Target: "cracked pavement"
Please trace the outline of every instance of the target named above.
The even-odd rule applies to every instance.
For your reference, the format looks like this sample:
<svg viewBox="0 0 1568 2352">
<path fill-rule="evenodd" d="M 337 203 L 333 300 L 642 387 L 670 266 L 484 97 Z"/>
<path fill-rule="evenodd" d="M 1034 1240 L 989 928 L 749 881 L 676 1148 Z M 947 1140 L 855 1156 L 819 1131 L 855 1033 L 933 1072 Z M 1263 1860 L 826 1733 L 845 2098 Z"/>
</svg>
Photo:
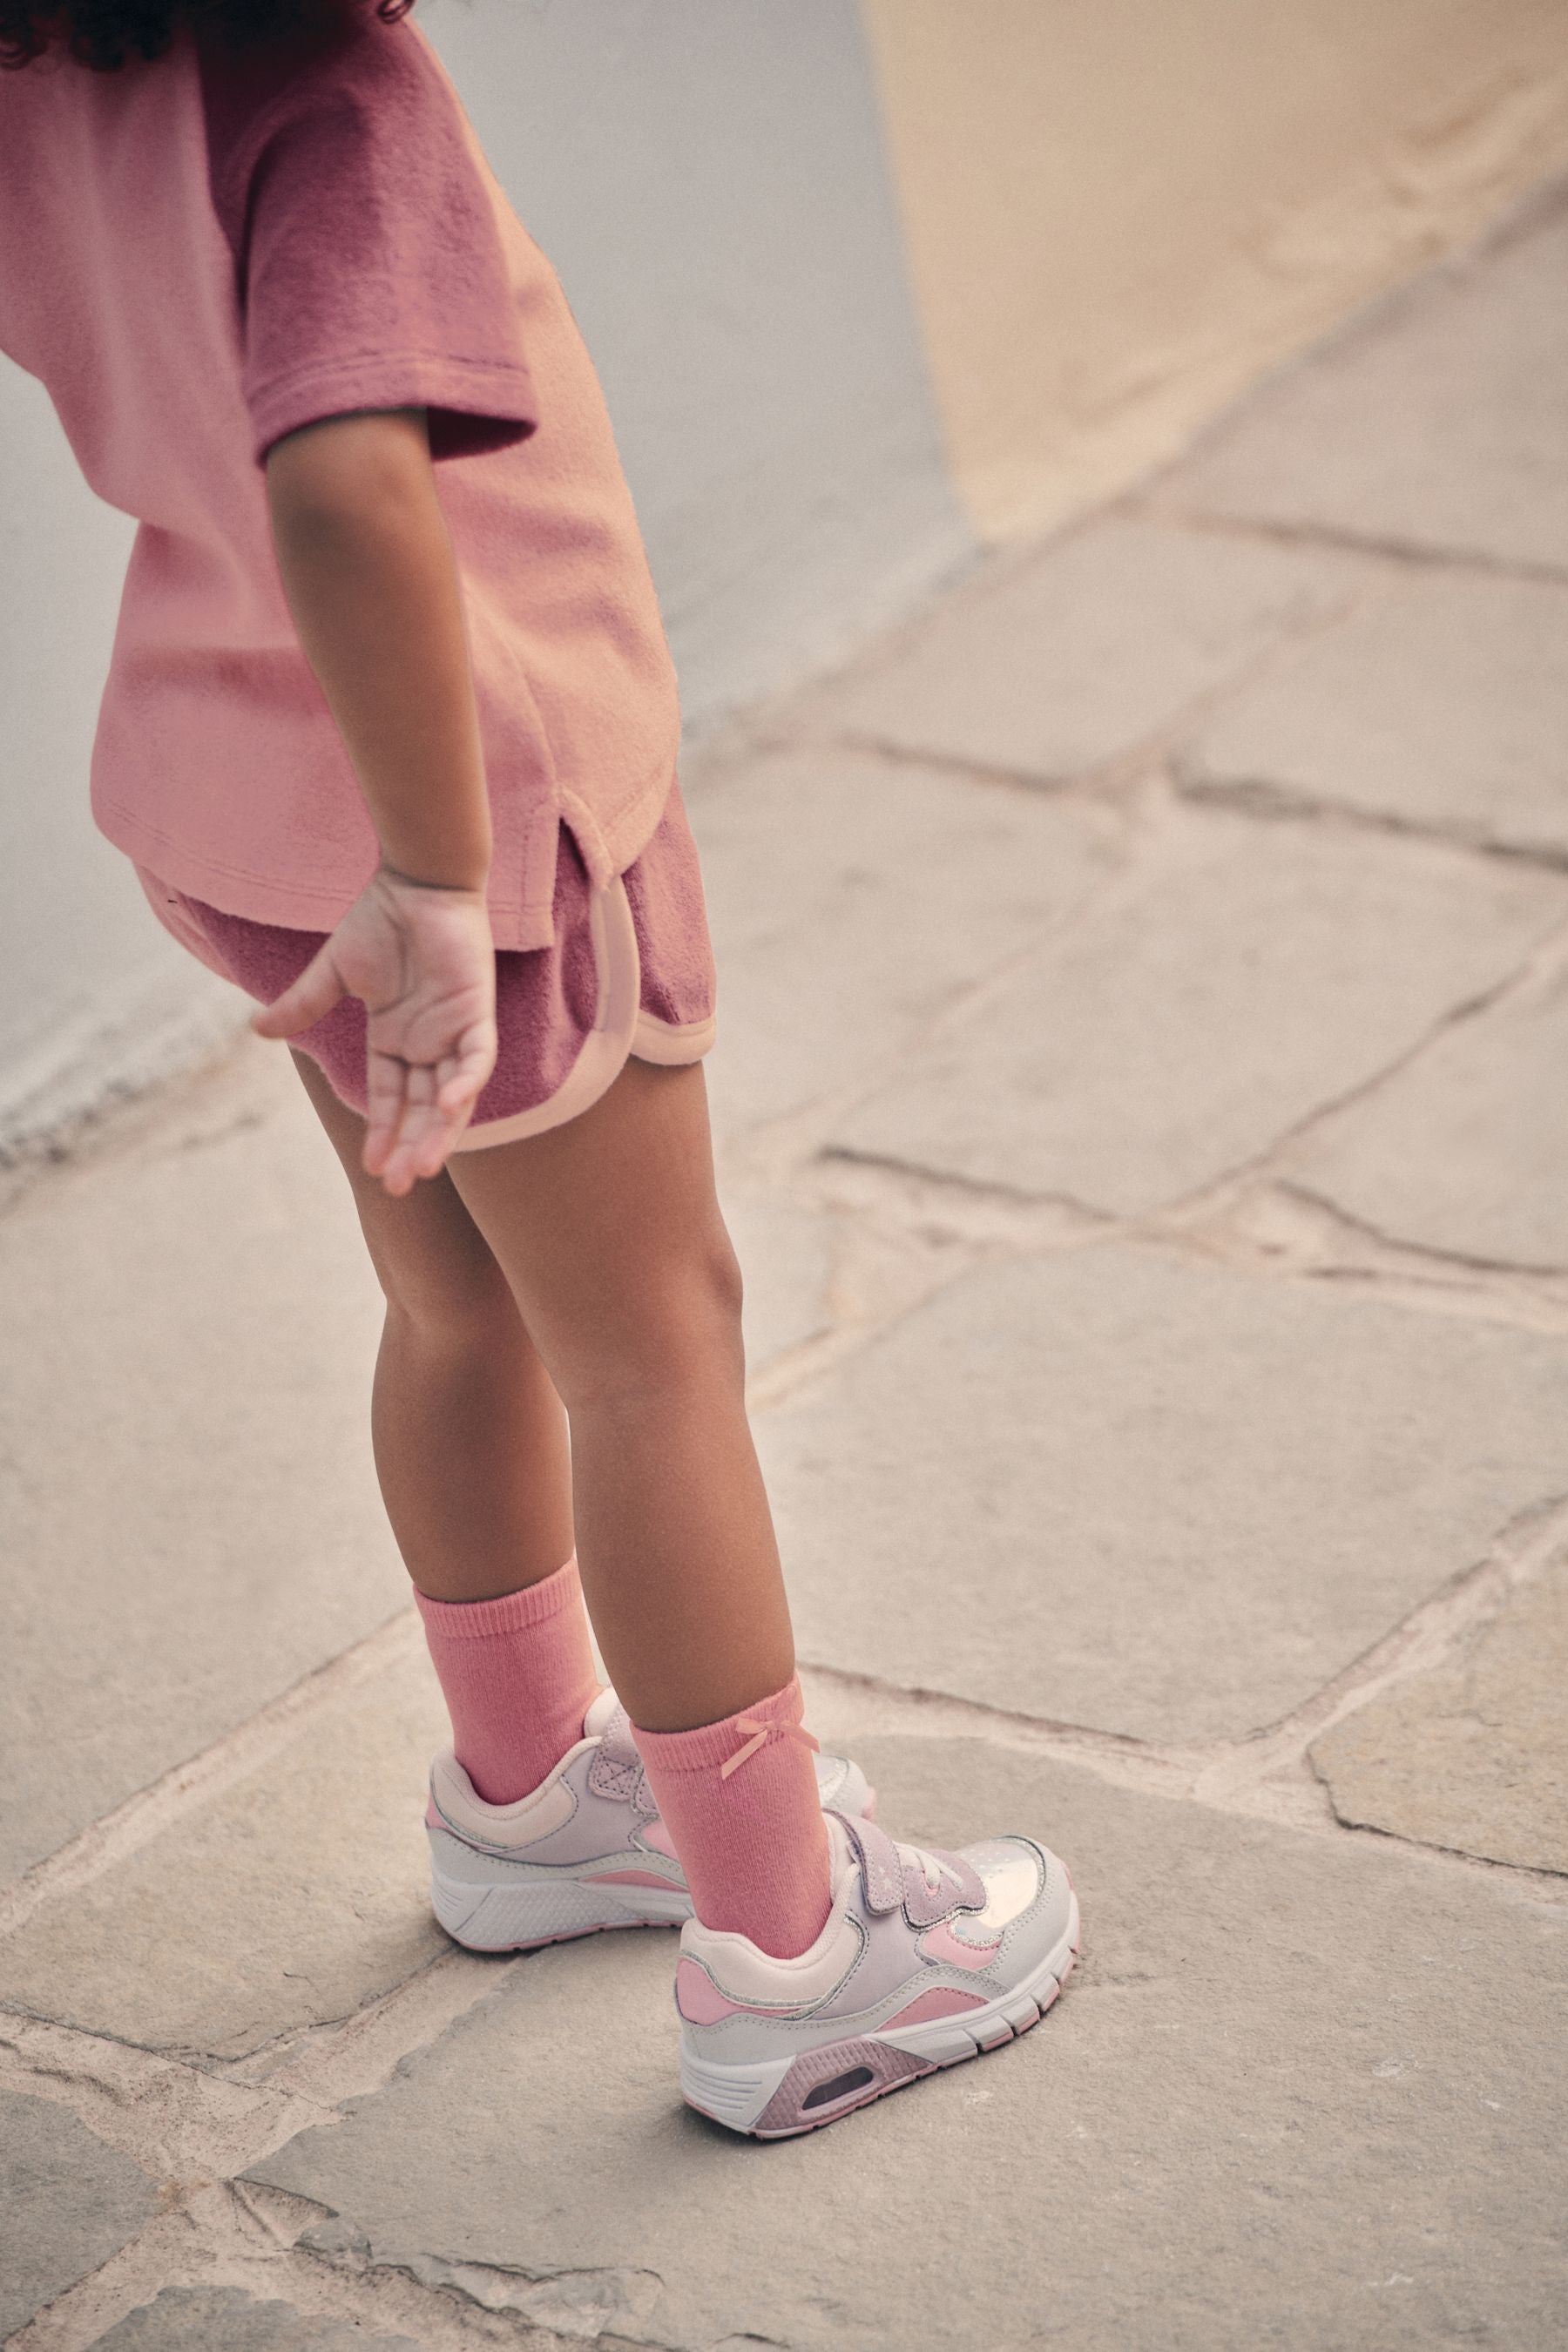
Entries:
<svg viewBox="0 0 1568 2352">
<path fill-rule="evenodd" d="M 1084 1897 L 1085 1954 L 1063 2001 L 1027 2040 L 799 2143 L 736 2143 L 677 2104 L 668 1936 L 604 1937 L 507 1961 L 455 1951 L 426 1912 L 420 1784 L 442 1716 L 375 1495 L 363 1414 L 379 1305 L 338 1173 L 281 1055 L 252 1041 L 34 1169 L 0 1219 L 0 1470 L 6 1529 L 6 1810 L 0 1863 L 0 2338 L 22 2352 L 333 2352 L 365 2346 L 860 2352 L 892 2343 L 1175 2352 L 1546 2347 L 1568 2333 L 1568 196 L 1558 191 L 1260 388 L 1163 475 L 1050 542 L 996 557 L 840 673 L 742 715 L 687 763 L 722 982 L 711 1083 L 726 1200 L 747 1275 L 753 1402 L 791 1574 L 813 1727 L 867 1762 L 894 1830 L 944 1842 L 1033 1827 L 1068 1856 Z"/>
</svg>

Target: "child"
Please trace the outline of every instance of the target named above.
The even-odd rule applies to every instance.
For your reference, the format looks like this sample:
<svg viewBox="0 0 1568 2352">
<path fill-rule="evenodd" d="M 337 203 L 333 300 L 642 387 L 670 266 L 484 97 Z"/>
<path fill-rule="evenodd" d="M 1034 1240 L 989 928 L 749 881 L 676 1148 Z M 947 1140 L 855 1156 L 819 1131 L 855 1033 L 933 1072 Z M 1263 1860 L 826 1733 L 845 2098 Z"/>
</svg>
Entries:
<svg viewBox="0 0 1568 2352">
<path fill-rule="evenodd" d="M 615 1926 L 684 1919 L 677 1979 L 685 2097 L 731 2129 L 776 2137 L 809 2128 L 1035 2023 L 1073 1964 L 1078 1912 L 1060 1862 L 1018 1836 L 939 1854 L 889 1840 L 853 1764 L 812 1756 L 773 1529 L 744 1412 L 738 1269 L 715 1198 L 701 1060 L 713 1034 L 713 981 L 696 857 L 676 782 L 677 688 L 634 516 L 593 369 L 552 270 L 510 213 L 405 0 L 0 0 L 0 347 L 45 382 L 93 489 L 139 520 L 91 772 L 96 822 L 133 860 L 154 912 L 192 951 L 262 1003 L 257 1033 L 290 1040 L 302 1081 L 346 1171 L 387 1307 L 372 1404 L 377 1471 L 453 1722 L 427 1811 L 437 1916 L 472 1948 L 522 1948 Z M 584 1596 L 616 1689 L 596 1685 Z"/>
</svg>

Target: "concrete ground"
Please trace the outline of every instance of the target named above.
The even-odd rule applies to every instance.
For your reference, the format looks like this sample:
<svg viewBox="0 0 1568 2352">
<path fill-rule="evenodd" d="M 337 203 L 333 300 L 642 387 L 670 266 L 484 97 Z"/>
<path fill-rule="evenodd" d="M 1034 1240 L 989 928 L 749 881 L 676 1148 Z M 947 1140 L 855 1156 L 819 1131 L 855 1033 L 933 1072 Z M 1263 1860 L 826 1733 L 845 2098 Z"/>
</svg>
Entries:
<svg viewBox="0 0 1568 2352">
<path fill-rule="evenodd" d="M 690 767 L 723 983 L 712 1092 L 749 1298 L 758 1426 L 788 1552 L 815 1728 L 864 1758 L 894 1828 L 944 1843 L 1008 1824 L 1037 1830 L 1070 1859 L 1085 1905 L 1082 1967 L 1036 2034 L 822 2134 L 770 2148 L 732 2140 L 677 2104 L 668 1937 L 622 1936 L 489 1962 L 447 1948 L 424 1907 L 421 1778 L 442 1717 L 374 1489 L 363 1413 L 378 1308 L 341 1181 L 280 1052 L 252 1045 L 37 1178 L 1 1221 L 8 1736 L 0 1961 L 5 2231 L 0 2336 L 26 2352 L 317 2352 L 489 2345 L 865 2352 L 889 2345 L 1135 2352 L 1553 2347 L 1568 2337 L 1568 200 L 1423 281 L 1242 405 L 1179 467 L 1063 539 L 994 565 L 832 682 L 756 714 Z"/>
</svg>

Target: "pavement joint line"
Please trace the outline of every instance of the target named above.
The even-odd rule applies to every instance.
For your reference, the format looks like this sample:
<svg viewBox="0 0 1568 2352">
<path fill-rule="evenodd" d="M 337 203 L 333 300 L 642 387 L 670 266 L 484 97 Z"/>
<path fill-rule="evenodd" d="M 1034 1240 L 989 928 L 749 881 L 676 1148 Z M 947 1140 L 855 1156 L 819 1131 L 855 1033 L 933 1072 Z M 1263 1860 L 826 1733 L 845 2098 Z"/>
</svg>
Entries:
<svg viewBox="0 0 1568 2352">
<path fill-rule="evenodd" d="M 978 1249 L 1047 1249 L 1093 1243 L 1121 1232 L 1129 1221 L 1079 1202 L 1064 1194 L 1033 1193 L 1005 1182 L 933 1170 L 916 1160 L 829 1142 L 799 1171 L 801 1191 L 819 1206 L 845 1211 L 856 1217 L 892 1213 L 900 1223 L 933 1244 L 964 1242 Z"/>
<path fill-rule="evenodd" d="M 1258 1152 L 1193 1192 L 1133 1218 L 1122 1218 L 1067 1196 L 1026 1194 L 887 1156 L 852 1150 L 828 1141 L 835 1121 L 876 1086 L 867 1072 L 776 1121 L 763 1123 L 729 1144 L 726 1174 L 741 1182 L 809 1200 L 815 1185 L 817 1205 L 840 1205 L 824 1171 L 834 1164 L 879 1171 L 890 1180 L 879 1205 L 864 1181 L 847 1206 L 891 1229 L 921 1230 L 936 1217 L 952 1238 L 982 1251 L 1007 1244 L 995 1223 L 1016 1209 L 1036 1226 L 1012 1244 L 1036 1251 L 1098 1238 L 1173 1240 L 1208 1225 L 1207 1255 L 1226 1258 L 1225 1215 L 1246 1192 L 1275 1181 L 1281 1161 L 1321 1124 L 1368 1099 L 1453 1030 L 1548 985 L 1568 964 L 1568 919 L 1553 924 L 1510 974 L 1446 1009 L 1415 1038 L 1366 1077 L 1318 1103 L 1271 1138 Z M 1138 893 L 1146 880 L 1146 856 L 1136 848 L 1061 921 L 952 996 L 902 1050 L 900 1059 L 920 1053 L 1015 982 L 1041 955 L 1055 951 L 1075 929 Z M 770 1403 L 844 1352 L 843 1338 L 829 1333 L 798 1349 L 790 1368 L 773 1367 L 757 1391 L 759 1403 Z M 1425 1267 L 1452 1312 L 1456 1271 L 1468 1286 L 1491 1270 L 1402 1244 L 1401 1276 L 1416 1281 Z M 1507 1319 L 1521 1288 L 1514 1271 L 1498 1268 L 1499 1289 L 1489 1290 L 1484 1304 L 1494 1318 Z M 1234 1261 L 1256 1273 L 1257 1253 L 1243 1245 Z M 1166 813 L 1191 803 L 1172 785 Z M 1529 1312 L 1551 1314 L 1553 1302 L 1544 1298 Z M 1430 845 L 1468 855 L 1460 845 L 1436 841 Z M 875 1320 L 861 1325 L 858 1337 L 874 1335 Z M 1399 1304 L 1426 1303 L 1399 1290 Z M 1156 836 L 1162 828 L 1158 809 L 1150 812 Z M 1319 1279 L 1332 1269 L 1315 1265 L 1310 1271 Z"/>
<path fill-rule="evenodd" d="M 1477 1560 L 1454 1574 L 1360 1655 L 1279 1722 L 1238 1741 L 1217 1743 L 1214 1759 L 1194 1794 L 1220 1788 L 1232 1764 L 1253 1781 L 1267 1778 L 1282 1763 L 1302 1759 L 1318 1738 L 1374 1698 L 1446 1663 L 1471 1633 L 1495 1617 L 1516 1592 L 1535 1580 L 1568 1546 L 1568 1498 L 1567 1495 L 1542 1500 L 1518 1515 Z"/>
<path fill-rule="evenodd" d="M 605 2266 L 540 2272 L 526 2267 L 423 2254 L 403 2262 L 377 2261 L 364 2237 L 351 2228 L 331 2229 L 341 2219 L 331 2207 L 294 2192 L 278 2190 L 266 2183 L 236 2182 L 235 2197 L 274 2246 L 368 2284 L 396 2278 L 428 2293 L 460 2299 L 465 2305 L 537 2330 L 537 2309 L 577 2303 L 573 2319 L 584 2317 L 582 2288 L 586 2285 L 589 2312 L 595 2320 L 605 2315 L 601 2285 L 620 2286 L 627 2281 L 650 2284 L 655 2301 L 666 2284 L 660 2273 L 642 2266 Z M 593 2340 L 639 2352 L 638 2343 L 621 2328 L 592 2328 Z M 523 2340 L 554 2345 L 562 2339 L 546 2326 L 540 2335 L 530 2334 Z M 584 2331 L 574 2326 L 569 2340 L 581 2344 Z"/>
<path fill-rule="evenodd" d="M 1394 1306 L 1556 1334 L 1568 1331 L 1568 1269 L 1522 1267 L 1434 1250 L 1380 1234 L 1262 1166 L 1224 1178 L 1170 1207 L 1122 1219 L 1059 1195 L 1033 1195 L 898 1159 L 835 1146 L 823 1150 L 805 1171 L 816 1180 L 804 1196 L 819 1208 L 844 1211 L 874 1234 L 904 1233 L 933 1254 L 934 1277 L 880 1318 L 862 1314 L 853 1329 L 836 1328 L 811 1335 L 760 1373 L 750 1398 L 759 1412 L 777 1404 L 977 1264 L 1012 1255 L 1037 1257 L 1105 1244 L 1154 1248 L 1194 1263 L 1222 1266 L 1252 1277 L 1333 1286 Z"/>
<path fill-rule="evenodd" d="M 1131 849 L 1124 862 L 1112 864 L 1079 903 L 968 982 L 961 982 L 925 1022 L 912 1022 L 896 1047 L 876 1064 L 865 1065 L 837 1085 L 775 1117 L 765 1118 L 724 1139 L 721 1151 L 721 1183 L 752 1184 L 785 1190 L 818 1150 L 837 1118 L 879 1087 L 889 1069 L 938 1042 L 946 1029 L 983 1009 L 988 999 L 1007 988 L 1040 954 L 1055 950 L 1125 889 L 1138 887 L 1142 866 Z"/>
<path fill-rule="evenodd" d="M 1308 646 L 1388 599 L 1398 583 L 1394 571 L 1370 554 L 1358 580 L 1347 580 L 1342 593 L 1297 618 L 1282 616 L 1269 639 L 1216 680 L 1188 697 L 1142 735 L 1103 758 L 1060 771 L 1032 770 L 858 730 L 851 725 L 826 730 L 826 740 L 900 764 L 931 768 L 960 780 L 997 783 L 1037 796 L 1097 803 L 1110 799 L 1167 763 L 1205 722 L 1253 686 L 1295 662 Z M 803 732 L 803 746 L 824 740 Z"/>
<path fill-rule="evenodd" d="M 1279 637 L 1133 746 L 1110 760 L 1057 778 L 888 741 L 838 728 L 822 706 L 866 672 L 891 667 L 913 648 L 937 609 L 949 613 L 1011 586 L 1107 520 L 1142 521 L 1202 535 L 1221 535 L 1226 520 L 1160 505 L 1147 482 L 1091 505 L 1019 541 L 997 544 L 932 583 L 918 605 L 902 620 L 851 649 L 845 657 L 753 705 L 750 725 L 742 724 L 717 765 L 724 772 L 752 755 L 772 755 L 837 742 L 1038 792 L 1069 786 L 1135 761 L 1210 702 L 1218 704 L 1253 679 L 1254 668 L 1302 640 L 1339 625 L 1357 602 L 1356 590 L 1348 585 L 1345 605 L 1308 618 L 1298 628 L 1285 623 Z M 1402 547 L 1385 549 L 1351 538 L 1342 547 L 1325 544 L 1325 551 L 1360 561 L 1374 584 L 1378 572 L 1402 570 Z M 1155 481 L 1171 468 L 1167 460 L 1155 469 Z M 1245 524 L 1234 535 L 1248 535 Z"/>
<path fill-rule="evenodd" d="M 1415 819 L 1397 813 L 1354 807 L 1263 776 L 1211 780 L 1182 772 L 1179 764 L 1173 775 L 1173 789 L 1194 810 L 1214 807 L 1258 822 L 1307 822 L 1342 831 L 1447 846 L 1476 856 L 1552 875 L 1568 871 L 1568 849 L 1544 842 L 1533 844 L 1503 840 L 1458 825 Z"/>
<path fill-rule="evenodd" d="M 914 647 L 936 610 L 955 610 L 971 602 L 984 603 L 1027 575 L 1037 564 L 1092 529 L 1112 508 L 1098 501 L 1019 538 L 990 542 L 963 555 L 925 586 L 917 604 L 902 616 L 874 630 L 840 654 L 752 703 L 748 725 L 742 713 L 732 751 L 743 759 L 749 752 L 772 753 L 806 742 L 819 745 L 824 735 L 813 726 L 813 711 L 867 667 L 895 660 Z"/>
<path fill-rule="evenodd" d="M 404 2060 L 500 1990 L 518 1969 L 527 1967 L 531 1955 L 476 1954 L 453 1944 L 343 2021 L 306 2029 L 286 2063 L 263 2078 L 262 2086 L 330 2112 L 345 2100 L 380 2088 Z M 229 2079 L 245 2081 L 247 2060 L 230 2062 Z"/>
<path fill-rule="evenodd" d="M 234 2287 L 262 2300 L 284 2297 L 303 2316 L 409 2337 L 427 2352 L 461 2352 L 469 2346 L 501 2345 L 530 2352 L 580 2352 L 582 2335 L 571 2338 L 506 2314 L 493 2315 L 456 2290 L 425 2286 L 396 2266 L 324 2257 L 291 2245 L 277 2226 L 283 2221 L 281 2193 L 269 2191 L 266 2215 L 247 2188 L 225 2180 L 206 2183 L 151 2222 L 116 2255 L 56 2299 L 6 2342 L 6 2352 L 89 2352 L 109 2328 L 168 2286 Z M 287 2200 L 307 2210 L 299 2217 L 301 2231 L 323 2210 L 300 2200 Z"/>
<path fill-rule="evenodd" d="M 234 2234 L 244 2242 L 247 2222 L 261 2268 L 258 2284 L 283 2290 L 300 2311 L 402 2332 L 418 2330 L 415 2339 L 430 2352 L 479 2344 L 512 2346 L 525 2352 L 563 2352 L 585 2341 L 581 2331 L 565 2336 L 541 2325 L 510 2301 L 520 2285 L 550 2295 L 552 2280 L 479 2262 L 448 2262 L 431 2256 L 413 2264 L 377 2262 L 363 2243 L 348 2242 L 334 2248 L 300 2245 L 302 2237 L 338 2218 L 325 2206 L 262 2183 L 233 2183 Z M 604 2332 L 594 2340 L 632 2352 L 655 2352 L 622 2332 Z"/>
<path fill-rule="evenodd" d="M 1481 1559 L 1456 1574 L 1295 1709 L 1274 1724 L 1235 1738 L 1166 1743 L 998 1708 L 948 1694 L 898 1685 L 873 1675 L 803 1660 L 801 1672 L 808 1691 L 852 1701 L 859 1737 L 972 1738 L 1019 1752 L 1047 1755 L 1090 1769 L 1102 1779 L 1232 1814 L 1256 1817 L 1331 1836 L 1363 1835 L 1369 1826 L 1341 1820 L 1310 1761 L 1310 1748 L 1323 1733 L 1385 1692 L 1445 1663 L 1474 1630 L 1487 1622 L 1568 1546 L 1568 1496 L 1533 1506 L 1502 1531 Z M 1458 1864 L 1556 1899 L 1567 1899 L 1562 1874 L 1510 1864 L 1377 1829 L 1382 1842 L 1446 1864 Z"/>
<path fill-rule="evenodd" d="M 1135 520 L 1188 529 L 1201 535 L 1368 557 L 1406 572 L 1441 572 L 1549 586 L 1568 586 L 1568 567 L 1521 558 L 1498 557 L 1476 549 L 1455 545 L 1436 546 L 1321 522 L 1298 522 L 1181 506 L 1152 493 L 1134 493 L 1108 510 Z"/>
<path fill-rule="evenodd" d="M 305 2128 L 337 2123 L 346 2102 L 382 2090 L 404 2061 L 426 2047 L 503 1985 L 531 1956 L 478 1956 L 454 1946 L 343 2022 L 310 2030 L 307 2045 L 285 2067 L 260 2080 L 247 2071 L 247 2061 L 202 2063 L 189 2053 L 164 2051 L 16 2011 L 0 2009 L 0 2082 L 15 2091 L 49 2098 L 72 2109 L 96 2135 L 161 2179 L 226 2178 L 250 2166 Z"/>
<path fill-rule="evenodd" d="M 390 2326 L 380 2280 L 398 2278 L 396 2272 L 355 2273 L 338 2263 L 295 2253 L 291 2239 L 275 2226 L 280 2207 L 299 2206 L 306 2228 L 321 2210 L 270 2190 L 263 2211 L 254 2191 L 233 2178 L 307 2128 L 336 2126 L 346 2099 L 384 2087 L 404 2058 L 424 2048 L 523 1962 L 482 1960 L 455 1950 L 397 1989 L 334 2034 L 332 2049 L 311 2049 L 289 2072 L 260 2085 L 170 2054 L 39 2019 L 0 2016 L 0 2081 L 16 2092 L 50 2099 L 74 2112 L 90 2131 L 139 2164 L 162 2184 L 165 2209 L 118 2255 L 51 2305 L 7 2344 L 26 2352 L 77 2352 L 165 2284 L 233 2284 L 265 2296 L 284 2293 L 300 2308 Z M 514 2326 L 416 2336 L 422 2346 L 491 2341 L 553 2347 L 566 2338 Z M 432 2317 L 425 2299 L 434 2293 L 453 2328 L 466 2315 L 452 2296 L 410 2281 L 395 2301 L 405 2323 Z M 445 1998 L 433 2000 L 431 1979 L 447 1972 Z"/>
<path fill-rule="evenodd" d="M 867 1714 L 863 1733 L 981 1739 L 1081 1761 L 1115 1778 L 1230 1809 L 1225 1795 L 1264 1781 L 1300 1759 L 1322 1733 L 1382 1693 L 1444 1662 L 1470 1632 L 1495 1613 L 1568 1545 L 1568 1496 L 1532 1506 L 1501 1531 L 1483 1557 L 1455 1575 L 1283 1718 L 1245 1734 L 1189 1742 L 1163 1742 L 989 1706 L 951 1694 L 896 1685 L 875 1675 L 806 1661 L 803 1669 L 821 1689 L 852 1698 Z"/>
<path fill-rule="evenodd" d="M 1568 919 L 1555 921 L 1537 940 L 1512 971 L 1447 1007 L 1413 1039 L 1373 1071 L 1319 1102 L 1277 1132 L 1258 1151 L 1194 1191 L 1162 1204 L 1141 1221 L 1152 1230 L 1198 1220 L 1237 1189 L 1273 1175 L 1282 1159 L 1322 1124 L 1371 1099 L 1456 1029 L 1475 1023 L 1545 985 L 1568 963 Z"/>
<path fill-rule="evenodd" d="M 26 1872 L 0 1896 L 0 1938 L 14 1933 L 44 1904 L 69 1895 L 149 1843 L 167 1827 L 237 1782 L 293 1743 L 318 1715 L 344 1694 L 374 1680 L 392 1664 L 420 1650 L 418 1615 L 407 1604 L 375 1631 L 310 1673 L 196 1754 L 172 1768 Z"/>
<path fill-rule="evenodd" d="M 301 2129 L 334 2119 L 331 2105 L 273 2085 L 249 2084 L 178 2056 L 52 2021 L 11 2011 L 0 2013 L 0 2083 L 15 2093 L 49 2099 L 70 2109 L 100 2139 L 142 2166 L 155 2179 L 176 2182 L 227 2175 Z"/>
<path fill-rule="evenodd" d="M 847 728 L 836 731 L 831 740 L 847 750 L 874 758 L 893 768 L 925 770 L 961 783 L 977 783 L 1016 792 L 1033 799 L 1100 809 L 1108 805 L 1108 787 L 1131 782 L 1149 762 L 1134 751 L 1098 767 L 1053 772 L 1023 768 L 970 754 L 951 753 L 901 742 L 892 738 Z"/>
<path fill-rule="evenodd" d="M 1404 1306 L 1557 1334 L 1568 1333 L 1568 1268 L 1522 1265 L 1414 1244 L 1352 1215 L 1308 1186 L 1279 1177 L 1238 1190 L 1209 1227 L 1194 1223 L 1186 1232 L 1205 1242 L 1218 1235 L 1220 1247 L 1204 1252 L 1240 1269 L 1324 1283 Z"/>
</svg>

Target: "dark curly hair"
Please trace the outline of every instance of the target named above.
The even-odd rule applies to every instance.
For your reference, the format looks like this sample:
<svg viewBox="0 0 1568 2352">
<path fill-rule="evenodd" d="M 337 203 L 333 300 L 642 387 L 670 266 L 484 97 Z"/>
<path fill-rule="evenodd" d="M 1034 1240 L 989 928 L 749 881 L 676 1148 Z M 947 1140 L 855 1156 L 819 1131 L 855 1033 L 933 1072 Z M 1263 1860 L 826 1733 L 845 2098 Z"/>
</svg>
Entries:
<svg viewBox="0 0 1568 2352">
<path fill-rule="evenodd" d="M 0 0 L 0 68 L 22 68 L 54 48 L 99 71 L 117 71 L 134 57 L 148 61 L 163 55 L 182 22 L 236 47 L 331 31 L 371 9 L 388 23 L 406 15 L 414 0 Z"/>
</svg>

